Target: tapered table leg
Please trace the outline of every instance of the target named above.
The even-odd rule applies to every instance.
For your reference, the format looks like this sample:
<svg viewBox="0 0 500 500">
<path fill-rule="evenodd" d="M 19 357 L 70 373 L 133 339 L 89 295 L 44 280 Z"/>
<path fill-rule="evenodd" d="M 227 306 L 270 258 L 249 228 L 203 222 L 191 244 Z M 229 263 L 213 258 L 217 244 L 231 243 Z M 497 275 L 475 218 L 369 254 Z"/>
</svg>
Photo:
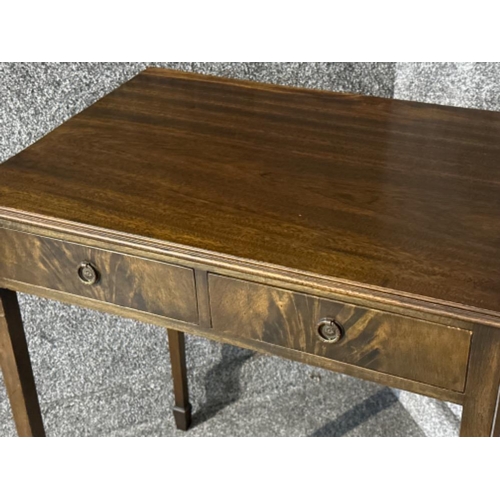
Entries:
<svg viewBox="0 0 500 500">
<path fill-rule="evenodd" d="M 484 326 L 478 326 L 473 333 L 466 387 L 460 435 L 465 437 L 500 436 L 500 330 Z"/>
<path fill-rule="evenodd" d="M 17 431 L 19 436 L 45 436 L 44 428 L 31 364 L 16 293 L 10 290 L 0 289 L 0 363 Z"/>
<path fill-rule="evenodd" d="M 177 428 L 183 430 L 187 430 L 191 422 L 191 406 L 189 402 L 189 398 L 187 376 L 185 354 L 185 338 L 183 332 L 167 329 L 168 337 L 174 389 L 175 405 L 173 411 Z"/>
</svg>

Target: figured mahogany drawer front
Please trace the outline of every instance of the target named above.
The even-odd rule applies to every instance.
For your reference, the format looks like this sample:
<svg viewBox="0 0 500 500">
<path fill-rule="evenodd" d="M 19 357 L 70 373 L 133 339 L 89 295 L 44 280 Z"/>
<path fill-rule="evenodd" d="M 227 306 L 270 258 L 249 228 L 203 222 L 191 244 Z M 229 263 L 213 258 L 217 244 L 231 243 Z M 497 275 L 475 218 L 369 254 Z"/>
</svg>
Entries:
<svg viewBox="0 0 500 500">
<path fill-rule="evenodd" d="M 346 363 L 460 392 L 464 390 L 471 336 L 471 332 L 385 312 L 369 309 L 263 285 L 210 274 L 209 279 L 209 291 L 213 328 L 219 332 L 240 337 L 255 339 Z"/>
<path fill-rule="evenodd" d="M 87 247 L 0 228 L 0 277 L 64 292 L 191 323 L 198 323 L 197 303 L 193 270 L 183 267 Z"/>
</svg>

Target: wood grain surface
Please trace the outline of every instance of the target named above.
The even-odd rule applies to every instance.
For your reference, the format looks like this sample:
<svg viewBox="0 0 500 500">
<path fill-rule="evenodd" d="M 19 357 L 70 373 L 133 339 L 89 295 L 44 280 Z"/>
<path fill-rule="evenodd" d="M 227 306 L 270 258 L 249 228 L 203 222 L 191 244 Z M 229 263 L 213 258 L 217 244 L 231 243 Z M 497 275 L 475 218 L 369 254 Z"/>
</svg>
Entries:
<svg viewBox="0 0 500 500">
<path fill-rule="evenodd" d="M 193 323 L 198 323 L 198 314 L 194 275 L 192 269 L 162 263 L 41 237 L 0 228 L 0 277 L 82 296 L 117 305 Z M 78 266 L 83 260 L 94 264 L 100 275 L 99 281 L 91 286 L 82 283 L 78 277 Z"/>
<path fill-rule="evenodd" d="M 447 401 L 462 404 L 464 399 L 464 394 L 435 386 L 368 369 L 355 365 L 349 364 L 284 347 L 267 343 L 257 339 L 248 338 L 236 335 L 232 332 L 228 334 L 209 328 L 205 328 L 198 325 L 182 322 L 174 319 L 99 301 L 94 299 L 15 281 L 0 279 L 0 286 L 45 298 L 96 310 L 125 317 L 198 336 L 204 337 L 217 342 L 221 342 L 269 355 L 281 357 L 319 367 L 377 383 Z"/>
<path fill-rule="evenodd" d="M 465 380 L 471 337 L 471 332 L 374 310 L 328 300 L 253 283 L 209 274 L 209 292 L 213 326 L 216 331 L 240 337 L 254 339 L 381 372 L 461 392 L 465 389 Z M 327 317 L 336 320 L 346 331 L 339 342 L 333 344 L 322 342 L 317 334 L 317 326 L 320 320 Z"/>
<path fill-rule="evenodd" d="M 500 113 L 421 104 L 385 99 L 246 83 L 150 68 L 0 166 L 0 206 L 16 209 L 311 272 L 494 311 L 500 312 Z"/>
</svg>

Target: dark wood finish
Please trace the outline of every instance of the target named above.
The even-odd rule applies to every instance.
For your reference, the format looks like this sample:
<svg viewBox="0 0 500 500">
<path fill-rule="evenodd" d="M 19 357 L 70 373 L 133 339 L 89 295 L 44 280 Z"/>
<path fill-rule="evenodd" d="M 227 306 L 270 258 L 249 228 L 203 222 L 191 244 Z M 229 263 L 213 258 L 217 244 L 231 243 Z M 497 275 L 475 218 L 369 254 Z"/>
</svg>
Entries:
<svg viewBox="0 0 500 500">
<path fill-rule="evenodd" d="M 500 330 L 496 330 L 479 325 L 473 333 L 471 352 L 462 419 L 460 436 L 500 436 L 499 398 L 500 390 Z"/>
<path fill-rule="evenodd" d="M 211 328 L 211 322 L 210 309 L 208 291 L 208 284 L 207 273 L 206 271 L 197 269 L 195 271 L 195 275 L 197 291 L 198 308 L 199 320 L 199 325 L 205 328 Z"/>
<path fill-rule="evenodd" d="M 192 323 L 198 322 L 194 273 L 191 269 L 105 251 L 81 245 L 71 244 L 52 239 L 39 237 L 0 228 L 0 276 L 14 280 L 83 296 Z M 96 284 L 91 286 L 82 283 L 78 276 L 78 265 L 84 261 L 91 261 L 99 271 L 100 279 Z"/>
<path fill-rule="evenodd" d="M 500 169 L 500 113 L 447 107 L 370 97 L 260 85 L 150 68 L 3 164 L 0 173 L 0 202 L 2 206 L 217 252 L 388 289 L 500 312 Z"/>
<path fill-rule="evenodd" d="M 189 402 L 189 397 L 187 375 L 185 353 L 185 340 L 184 333 L 172 329 L 168 329 L 168 339 L 172 369 L 172 373 L 174 390 L 175 405 L 173 411 L 176 424 L 178 429 L 186 431 L 189 427 L 191 423 L 191 405 Z"/>
<path fill-rule="evenodd" d="M 121 307 L 87 298 L 11 281 L 4 282 L 0 283 L 9 288 L 14 288 L 22 292 L 33 294 L 38 296 L 126 317 L 173 329 L 182 329 L 187 333 L 202 336 L 217 341 L 253 350 L 260 353 L 273 355 L 327 369 L 392 387 L 459 404 L 463 404 L 463 393 L 447 390 L 434 386 L 371 370 L 302 352 L 263 342 L 256 339 L 244 338 L 210 329 L 203 328 L 148 313 Z"/>
<path fill-rule="evenodd" d="M 254 283 L 209 274 L 209 291 L 213 326 L 216 331 L 239 336 L 258 339 L 267 343 L 286 347 L 342 362 L 460 392 L 464 390 L 471 332 L 467 331 L 341 303 Z M 338 343 L 332 344 L 322 341 L 317 334 L 317 326 L 320 320 L 330 316 L 343 326 L 345 333 Z"/>
<path fill-rule="evenodd" d="M 413 317 L 430 318 L 439 323 L 468 328 L 471 323 L 478 323 L 500 328 L 500 315 L 495 312 L 413 295 L 382 288 L 376 288 L 361 284 L 286 268 L 263 262 L 243 259 L 229 255 L 220 254 L 198 248 L 191 248 L 165 241 L 153 240 L 139 236 L 126 234 L 112 230 L 90 226 L 0 207 L 0 226 L 9 229 L 67 241 L 120 253 L 130 254 L 157 261 L 163 261 L 180 265 L 184 267 L 200 267 L 205 271 L 210 271 L 244 279 L 249 279 L 308 293 L 313 293 L 342 301 L 347 297 L 354 303 L 362 305 L 369 304 Z"/>
<path fill-rule="evenodd" d="M 465 405 L 461 435 L 497 435 L 500 431 L 499 407 L 500 263 L 500 113 L 496 113 L 234 81 L 150 68 L 0 166 L 0 286 L 167 326 L 173 371 L 177 427 L 187 428 L 190 420 L 183 331 Z M 28 355 L 15 295 L 4 290 L 3 345 L 2 363 L 11 377 L 9 394 L 23 434 L 43 434 Z M 345 335 L 337 344 L 325 344 L 316 337 L 315 325 L 323 316 L 333 316 L 345 327 Z"/>
<path fill-rule="evenodd" d="M 5 385 L 7 390 L 16 427 L 19 436 L 28 436 L 41 437 L 45 435 L 39 403 L 20 311 L 16 293 L 11 291 L 0 288 L 0 361 Z"/>
</svg>

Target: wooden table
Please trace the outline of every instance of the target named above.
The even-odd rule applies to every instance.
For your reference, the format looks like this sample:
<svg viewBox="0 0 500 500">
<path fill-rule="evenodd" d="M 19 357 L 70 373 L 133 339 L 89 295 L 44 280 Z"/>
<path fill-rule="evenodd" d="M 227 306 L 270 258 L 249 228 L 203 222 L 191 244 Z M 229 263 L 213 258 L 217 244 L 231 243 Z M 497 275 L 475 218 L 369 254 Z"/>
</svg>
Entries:
<svg viewBox="0 0 500 500">
<path fill-rule="evenodd" d="M 16 295 L 19 291 L 167 326 L 173 372 L 176 424 L 187 430 L 190 418 L 184 349 L 184 332 L 283 357 L 463 405 L 462 436 L 499 435 L 500 335 L 500 113 L 241 82 L 150 68 L 0 166 L 0 360 L 19 435 L 44 435 L 44 430 Z"/>
</svg>

